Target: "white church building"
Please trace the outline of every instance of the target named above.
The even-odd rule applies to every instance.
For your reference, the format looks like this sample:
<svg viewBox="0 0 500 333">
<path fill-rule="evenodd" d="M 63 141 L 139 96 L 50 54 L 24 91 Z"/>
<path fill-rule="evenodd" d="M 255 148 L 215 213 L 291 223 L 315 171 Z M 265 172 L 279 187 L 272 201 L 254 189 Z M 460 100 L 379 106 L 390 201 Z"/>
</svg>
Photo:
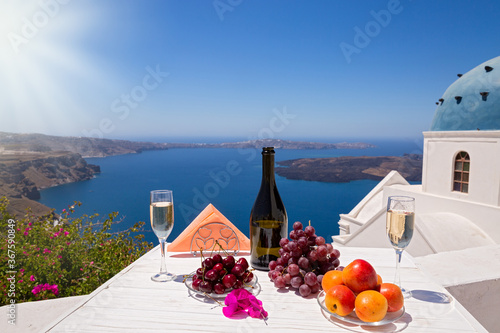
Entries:
<svg viewBox="0 0 500 333">
<path fill-rule="evenodd" d="M 496 57 L 462 75 L 448 88 L 437 102 L 437 107 L 430 131 L 424 132 L 422 185 L 410 185 L 396 170 L 390 173 L 357 205 L 347 214 L 340 214 L 340 235 L 333 236 L 334 246 L 391 247 L 385 232 L 387 197 L 394 195 L 407 195 L 415 198 L 415 228 L 412 240 L 406 251 L 416 258 L 418 265 L 429 273 L 455 297 L 489 330 L 500 330 L 500 321 L 497 312 L 500 307 L 500 57 Z"/>
</svg>

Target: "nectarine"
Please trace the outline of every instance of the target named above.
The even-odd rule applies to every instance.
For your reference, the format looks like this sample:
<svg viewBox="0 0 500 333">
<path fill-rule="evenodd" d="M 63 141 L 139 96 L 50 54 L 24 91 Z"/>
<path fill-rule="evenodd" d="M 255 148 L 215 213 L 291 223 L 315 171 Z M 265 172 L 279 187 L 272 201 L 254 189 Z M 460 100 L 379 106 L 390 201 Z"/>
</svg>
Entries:
<svg viewBox="0 0 500 333">
<path fill-rule="evenodd" d="M 382 283 L 380 287 L 380 293 L 387 299 L 388 303 L 388 312 L 394 312 L 399 310 L 403 307 L 404 303 L 404 298 L 403 294 L 401 290 L 397 285 L 390 283 Z"/>
<path fill-rule="evenodd" d="M 378 279 L 377 274 L 375 270 L 371 264 L 364 260 L 360 259 L 356 259 L 344 268 L 342 272 L 342 279 L 344 284 L 348 287 L 356 294 L 366 290 L 372 290 L 376 288 Z"/>
</svg>

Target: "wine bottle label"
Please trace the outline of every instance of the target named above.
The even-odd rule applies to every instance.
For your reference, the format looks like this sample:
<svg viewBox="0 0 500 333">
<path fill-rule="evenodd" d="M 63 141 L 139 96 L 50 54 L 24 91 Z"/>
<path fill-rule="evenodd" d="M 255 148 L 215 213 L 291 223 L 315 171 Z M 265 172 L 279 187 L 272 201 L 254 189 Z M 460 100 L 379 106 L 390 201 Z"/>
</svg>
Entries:
<svg viewBox="0 0 500 333">
<path fill-rule="evenodd" d="M 252 222 L 261 228 L 270 229 L 281 228 L 281 227 L 284 222 L 280 221 L 272 220 L 260 220 Z"/>
</svg>

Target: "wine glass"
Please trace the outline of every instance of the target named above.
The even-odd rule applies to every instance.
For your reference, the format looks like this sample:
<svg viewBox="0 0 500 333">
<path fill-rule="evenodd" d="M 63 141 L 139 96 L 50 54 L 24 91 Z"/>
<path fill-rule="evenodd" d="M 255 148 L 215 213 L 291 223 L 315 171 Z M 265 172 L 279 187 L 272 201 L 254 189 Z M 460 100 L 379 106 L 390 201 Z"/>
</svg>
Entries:
<svg viewBox="0 0 500 333">
<path fill-rule="evenodd" d="M 161 253 L 161 261 L 160 272 L 151 277 L 152 280 L 158 282 L 166 282 L 175 279 L 176 275 L 167 271 L 165 261 L 166 247 L 165 249 L 167 239 L 172 230 L 174 223 L 173 198 L 173 193 L 169 190 L 155 190 L 150 192 L 150 217 L 152 229 L 158 238 L 160 243 Z"/>
<path fill-rule="evenodd" d="M 396 265 L 395 282 L 401 289 L 405 298 L 411 297 L 411 291 L 405 289 L 401 287 L 400 274 L 399 270 L 402 254 L 404 250 L 409 244 L 413 235 L 415 214 L 415 200 L 413 197 L 403 196 L 390 196 L 388 199 L 387 209 L 386 230 L 387 234 L 392 245 L 396 252 Z"/>
</svg>

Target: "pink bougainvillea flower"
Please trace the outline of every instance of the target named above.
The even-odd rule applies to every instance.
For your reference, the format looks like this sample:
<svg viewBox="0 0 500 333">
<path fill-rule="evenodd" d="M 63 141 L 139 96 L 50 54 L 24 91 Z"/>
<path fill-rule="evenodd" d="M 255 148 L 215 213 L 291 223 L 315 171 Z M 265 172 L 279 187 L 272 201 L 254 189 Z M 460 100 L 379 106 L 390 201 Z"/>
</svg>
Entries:
<svg viewBox="0 0 500 333">
<path fill-rule="evenodd" d="M 45 284 L 41 284 L 36 286 L 32 289 L 32 293 L 35 295 L 45 290 L 52 292 L 53 294 L 57 296 L 59 292 L 58 287 L 58 285 L 50 285 L 47 283 Z"/>
<path fill-rule="evenodd" d="M 43 286 L 44 285 L 39 285 L 35 286 L 32 290 L 32 292 L 35 296 L 36 295 L 42 290 Z"/>
<path fill-rule="evenodd" d="M 51 253 L 51 250 L 48 250 L 46 247 L 43 251 L 44 255 L 46 253 Z"/>
<path fill-rule="evenodd" d="M 31 280 L 29 281 L 33 281 L 31 282 L 35 281 L 35 279 L 34 275 L 31 275 L 29 279 Z"/>
<path fill-rule="evenodd" d="M 262 302 L 255 297 L 255 296 L 245 289 L 235 289 L 226 296 L 224 304 L 226 305 L 223 309 L 223 313 L 226 317 L 231 318 L 231 317 L 245 312 L 253 318 L 267 318 L 268 314 L 262 307 Z"/>
<path fill-rule="evenodd" d="M 69 232 L 65 231 L 64 230 L 64 235 L 67 236 L 69 235 Z"/>
<path fill-rule="evenodd" d="M 21 273 L 24 273 L 25 270 L 22 268 L 19 270 Z"/>
</svg>

